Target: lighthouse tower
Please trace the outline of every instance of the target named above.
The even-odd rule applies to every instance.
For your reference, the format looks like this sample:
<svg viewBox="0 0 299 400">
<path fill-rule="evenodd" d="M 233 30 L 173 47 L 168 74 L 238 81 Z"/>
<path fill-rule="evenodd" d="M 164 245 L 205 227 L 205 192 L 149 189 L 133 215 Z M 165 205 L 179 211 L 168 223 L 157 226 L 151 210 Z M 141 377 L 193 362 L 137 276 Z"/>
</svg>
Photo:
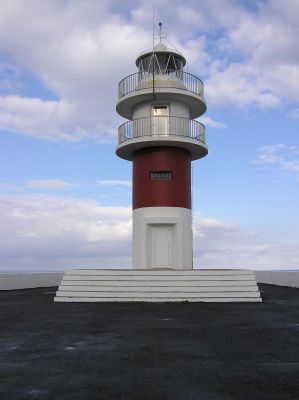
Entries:
<svg viewBox="0 0 299 400">
<path fill-rule="evenodd" d="M 133 162 L 133 269 L 160 269 L 189 270 L 193 268 L 191 196 L 191 162 L 207 155 L 208 151 L 205 141 L 205 127 L 194 119 L 201 116 L 206 111 L 203 82 L 197 77 L 184 71 L 186 60 L 182 54 L 160 42 L 154 48 L 139 55 L 136 61 L 138 71 L 124 78 L 119 84 L 119 97 L 116 109 L 121 116 L 129 120 L 120 126 L 116 153 L 119 157 Z"/>
<path fill-rule="evenodd" d="M 188 301 L 221 302 L 249 301 L 260 302 L 261 298 L 253 272 L 244 270 L 193 270 L 192 237 L 191 187 L 191 161 L 207 156 L 208 151 L 205 141 L 205 127 L 196 118 L 204 114 L 206 107 L 202 80 L 197 77 L 184 71 L 186 61 L 182 54 L 165 46 L 161 41 L 154 48 L 139 55 L 136 61 L 138 71 L 124 78 L 119 84 L 119 96 L 116 108 L 118 113 L 128 120 L 119 127 L 119 135 L 116 155 L 133 163 L 133 269 L 77 269 L 66 271 L 56 294 L 55 302 L 121 302 L 125 301 L 142 302 Z"/>
</svg>

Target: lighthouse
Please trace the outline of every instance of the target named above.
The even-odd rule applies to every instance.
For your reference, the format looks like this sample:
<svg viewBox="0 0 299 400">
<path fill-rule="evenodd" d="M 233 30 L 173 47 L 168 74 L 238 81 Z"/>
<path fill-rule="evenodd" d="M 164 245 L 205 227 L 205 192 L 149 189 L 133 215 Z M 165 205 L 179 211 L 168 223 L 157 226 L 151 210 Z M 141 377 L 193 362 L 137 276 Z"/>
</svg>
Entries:
<svg viewBox="0 0 299 400">
<path fill-rule="evenodd" d="M 133 269 L 125 269 L 121 266 L 117 269 L 105 269 L 101 266 L 97 269 L 77 269 L 65 271 L 54 301 L 61 302 L 178 302 L 184 301 L 197 302 L 260 302 L 261 298 L 253 272 L 244 270 L 193 269 L 191 190 L 191 162 L 207 155 L 208 151 L 205 139 L 205 127 L 195 120 L 206 112 L 203 83 L 199 78 L 185 71 L 186 60 L 180 52 L 169 48 L 162 42 L 160 36 L 160 43 L 139 55 L 136 61 L 137 71 L 121 80 L 118 87 L 119 91 L 116 109 L 119 114 L 128 120 L 118 128 L 118 144 L 115 152 L 121 158 L 132 162 L 133 170 L 133 190 L 132 197 L 133 219 Z"/>
<path fill-rule="evenodd" d="M 186 60 L 180 52 L 169 48 L 161 41 L 153 49 L 143 52 L 137 57 L 136 64 L 138 71 L 121 80 L 118 87 L 118 101 L 116 107 L 118 114 L 128 120 L 119 127 L 116 153 L 120 158 L 133 162 L 133 188 L 132 197 L 133 219 L 133 269 L 155 269 L 188 270 L 193 269 L 191 190 L 191 162 L 207 155 L 208 149 L 205 140 L 205 126 L 195 120 L 206 112 L 206 104 L 204 98 L 204 85 L 198 77 L 185 71 Z"/>
</svg>

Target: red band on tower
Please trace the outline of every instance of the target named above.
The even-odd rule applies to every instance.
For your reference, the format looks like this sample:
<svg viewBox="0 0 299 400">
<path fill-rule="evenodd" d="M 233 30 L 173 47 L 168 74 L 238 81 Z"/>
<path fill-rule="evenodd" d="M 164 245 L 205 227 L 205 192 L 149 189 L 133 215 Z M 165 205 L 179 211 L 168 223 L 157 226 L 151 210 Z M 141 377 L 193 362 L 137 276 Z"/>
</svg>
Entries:
<svg viewBox="0 0 299 400">
<path fill-rule="evenodd" d="M 149 147 L 135 152 L 133 158 L 133 209 L 147 207 L 181 207 L 191 209 L 191 157 L 189 152 L 183 149 L 174 147 Z"/>
</svg>

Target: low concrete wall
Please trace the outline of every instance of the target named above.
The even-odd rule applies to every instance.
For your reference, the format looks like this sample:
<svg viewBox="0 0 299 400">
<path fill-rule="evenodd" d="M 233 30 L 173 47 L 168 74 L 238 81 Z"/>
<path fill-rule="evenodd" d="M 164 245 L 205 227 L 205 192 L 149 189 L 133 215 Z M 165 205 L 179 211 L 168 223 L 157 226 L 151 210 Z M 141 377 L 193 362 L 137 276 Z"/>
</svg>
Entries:
<svg viewBox="0 0 299 400">
<path fill-rule="evenodd" d="M 0 273 L 0 290 L 7 290 L 22 289 L 40 287 L 58 286 L 62 279 L 63 273 L 55 272 L 25 273 L 27 272 L 21 273 Z M 265 283 L 283 286 L 295 287 L 299 287 L 299 272 L 269 271 L 255 271 L 256 279 L 258 283 Z"/>
<path fill-rule="evenodd" d="M 26 289 L 27 288 L 44 287 L 57 286 L 59 285 L 63 275 L 63 273 L 54 273 L 48 272 L 42 273 L 25 273 L 27 272 L 21 273 L 0 273 L 0 290 Z"/>
<path fill-rule="evenodd" d="M 265 283 L 277 285 L 282 286 L 297 287 L 298 289 L 299 285 L 299 271 L 290 272 L 278 271 L 255 271 L 255 273 L 256 279 L 258 283 Z"/>
</svg>

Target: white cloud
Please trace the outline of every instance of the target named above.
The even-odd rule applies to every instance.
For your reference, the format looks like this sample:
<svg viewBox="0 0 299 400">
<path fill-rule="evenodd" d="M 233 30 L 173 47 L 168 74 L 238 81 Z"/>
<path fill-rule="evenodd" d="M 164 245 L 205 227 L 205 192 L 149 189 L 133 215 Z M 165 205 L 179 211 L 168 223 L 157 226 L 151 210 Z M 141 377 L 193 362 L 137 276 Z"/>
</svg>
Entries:
<svg viewBox="0 0 299 400">
<path fill-rule="evenodd" d="M 88 137 L 107 139 L 116 136 L 116 118 L 115 108 L 117 85 L 121 78 L 131 73 L 134 68 L 134 59 L 145 43 L 150 42 L 150 37 L 138 27 L 130 25 L 116 13 L 107 10 L 109 2 L 90 1 L 87 6 L 80 1 L 57 3 L 45 0 L 42 5 L 39 1 L 31 0 L 23 4 L 12 0 L 9 5 L 2 5 L 0 20 L 0 50 L 9 54 L 16 64 L 26 69 L 48 89 L 56 95 L 59 100 L 45 101 L 38 99 L 31 99 L 17 95 L 3 98 L 0 107 L 1 116 L 0 123 L 1 130 L 13 131 L 41 138 L 64 140 L 79 140 Z M 22 23 L 31 20 L 30 25 Z"/>
<path fill-rule="evenodd" d="M 257 82 L 256 75 L 257 72 L 254 65 L 239 63 L 232 63 L 225 68 L 216 70 L 206 81 L 206 89 L 208 101 L 214 104 L 221 105 L 236 105 L 239 107 L 245 107 L 253 105 L 263 108 L 266 107 L 274 107 L 280 104 L 280 98 L 264 85 Z"/>
<path fill-rule="evenodd" d="M 276 144 L 272 145 L 264 146 L 258 149 L 258 154 L 255 160 L 252 161 L 253 164 L 260 166 L 265 166 L 274 168 L 281 172 L 287 172 L 295 175 L 295 177 L 299 178 L 299 149 L 295 146 L 291 146 L 284 144 Z"/>
<path fill-rule="evenodd" d="M 139 52 L 151 46 L 151 5 L 144 0 L 135 0 L 129 3 L 91 0 L 86 3 L 78 0 L 60 2 L 31 0 L 24 2 L 12 0 L 1 3 L 0 28 L 0 51 L 8 56 L 10 62 L 3 66 L 4 74 L 0 86 L 5 94 L 0 98 L 0 129 L 44 139 L 73 141 L 91 138 L 109 140 L 116 135 L 118 117 L 115 112 L 117 84 L 122 78 L 136 71 L 134 60 Z M 232 0 L 202 1 L 199 9 L 197 1 L 163 0 L 157 6 L 157 16 L 166 21 L 165 28 L 171 31 L 170 38 L 172 43 L 185 54 L 194 73 L 205 78 L 208 104 L 267 107 L 276 107 L 284 100 L 298 101 L 299 72 L 298 27 L 299 10 L 294 1 L 288 0 L 281 4 L 276 0 L 253 3 L 251 8 L 247 7 L 246 1 L 237 3 Z M 30 98 L 21 94 L 21 86 L 15 87 L 16 75 L 22 80 L 22 72 L 54 94 L 55 99 Z"/>
<path fill-rule="evenodd" d="M 193 224 L 194 234 L 194 263 L 197 268 L 244 268 L 257 270 L 262 269 L 297 269 L 299 265 L 299 249 L 296 241 L 292 242 L 287 242 L 284 237 L 279 241 L 275 241 L 271 237 L 265 238 L 260 233 L 246 230 L 240 226 L 232 224 L 228 224 L 218 220 L 205 218 L 195 215 Z"/>
<path fill-rule="evenodd" d="M 299 120 L 299 108 L 297 108 L 288 113 L 288 117 L 293 118 L 291 119 Z"/>
<path fill-rule="evenodd" d="M 69 190 L 79 186 L 78 185 L 70 182 L 65 181 L 61 179 L 46 179 L 44 180 L 32 180 L 28 181 L 25 183 L 25 187 L 32 189 L 59 190 Z"/>
<path fill-rule="evenodd" d="M 31 136 L 42 139 L 73 141 L 86 137 L 87 133 L 78 127 L 70 126 L 70 118 L 75 115 L 76 107 L 73 105 L 64 101 L 48 101 L 36 98 L 25 98 L 13 95 L 7 96 L 0 96 L 0 124 L 1 130 L 13 132 Z"/>
<path fill-rule="evenodd" d="M 276 107 L 285 99 L 292 100 L 298 102 L 299 96 L 297 88 L 299 84 L 299 51 L 297 38 L 299 34 L 299 28 L 297 22 L 299 15 L 299 9 L 290 1 L 284 2 L 278 5 L 277 1 L 272 0 L 261 3 L 253 3 L 252 6 L 257 6 L 255 10 L 244 9 L 244 3 L 240 2 L 239 7 L 235 9 L 234 19 L 228 20 L 225 26 L 226 30 L 222 34 L 217 43 L 222 59 L 218 53 L 209 66 L 210 73 L 206 82 L 206 90 L 208 99 L 212 104 L 223 105 L 227 103 L 243 107 L 254 105 L 258 107 Z M 229 1 L 228 9 L 234 7 L 234 3 Z M 208 43 L 207 48 L 212 44 Z"/>
<path fill-rule="evenodd" d="M 131 186 L 132 184 L 132 182 L 127 180 L 97 180 L 96 183 L 97 185 L 110 186 Z"/>
<path fill-rule="evenodd" d="M 203 116 L 199 118 L 200 122 L 204 124 L 205 126 L 218 129 L 219 128 L 225 128 L 226 126 L 223 122 L 219 121 L 217 121 L 209 117 Z"/>
<path fill-rule="evenodd" d="M 68 198 L 49 196 L 0 196 L 1 219 L 0 228 L 0 261 L 2 270 L 63 270 L 68 268 L 91 267 L 89 268 L 131 267 L 131 235 L 132 223 L 131 219 L 132 211 L 127 207 L 104 207 L 95 202 L 74 198 Z M 269 237 L 268 239 L 255 232 L 250 232 L 238 225 L 226 223 L 220 220 L 194 215 L 193 227 L 194 231 L 194 266 L 202 268 L 251 268 L 255 269 L 272 268 L 298 268 L 299 262 L 299 251 L 297 243 L 287 242 L 283 240 L 276 242 Z"/>
<path fill-rule="evenodd" d="M 3 269 L 60 269 L 83 266 L 88 267 L 108 267 L 128 264 L 131 229 L 131 209 L 123 207 L 104 207 L 94 202 L 80 199 L 45 196 L 28 196 L 24 197 L 12 196 L 0 196 L 1 222 L 0 235 L 2 239 L 0 244 L 1 264 Z"/>
</svg>

